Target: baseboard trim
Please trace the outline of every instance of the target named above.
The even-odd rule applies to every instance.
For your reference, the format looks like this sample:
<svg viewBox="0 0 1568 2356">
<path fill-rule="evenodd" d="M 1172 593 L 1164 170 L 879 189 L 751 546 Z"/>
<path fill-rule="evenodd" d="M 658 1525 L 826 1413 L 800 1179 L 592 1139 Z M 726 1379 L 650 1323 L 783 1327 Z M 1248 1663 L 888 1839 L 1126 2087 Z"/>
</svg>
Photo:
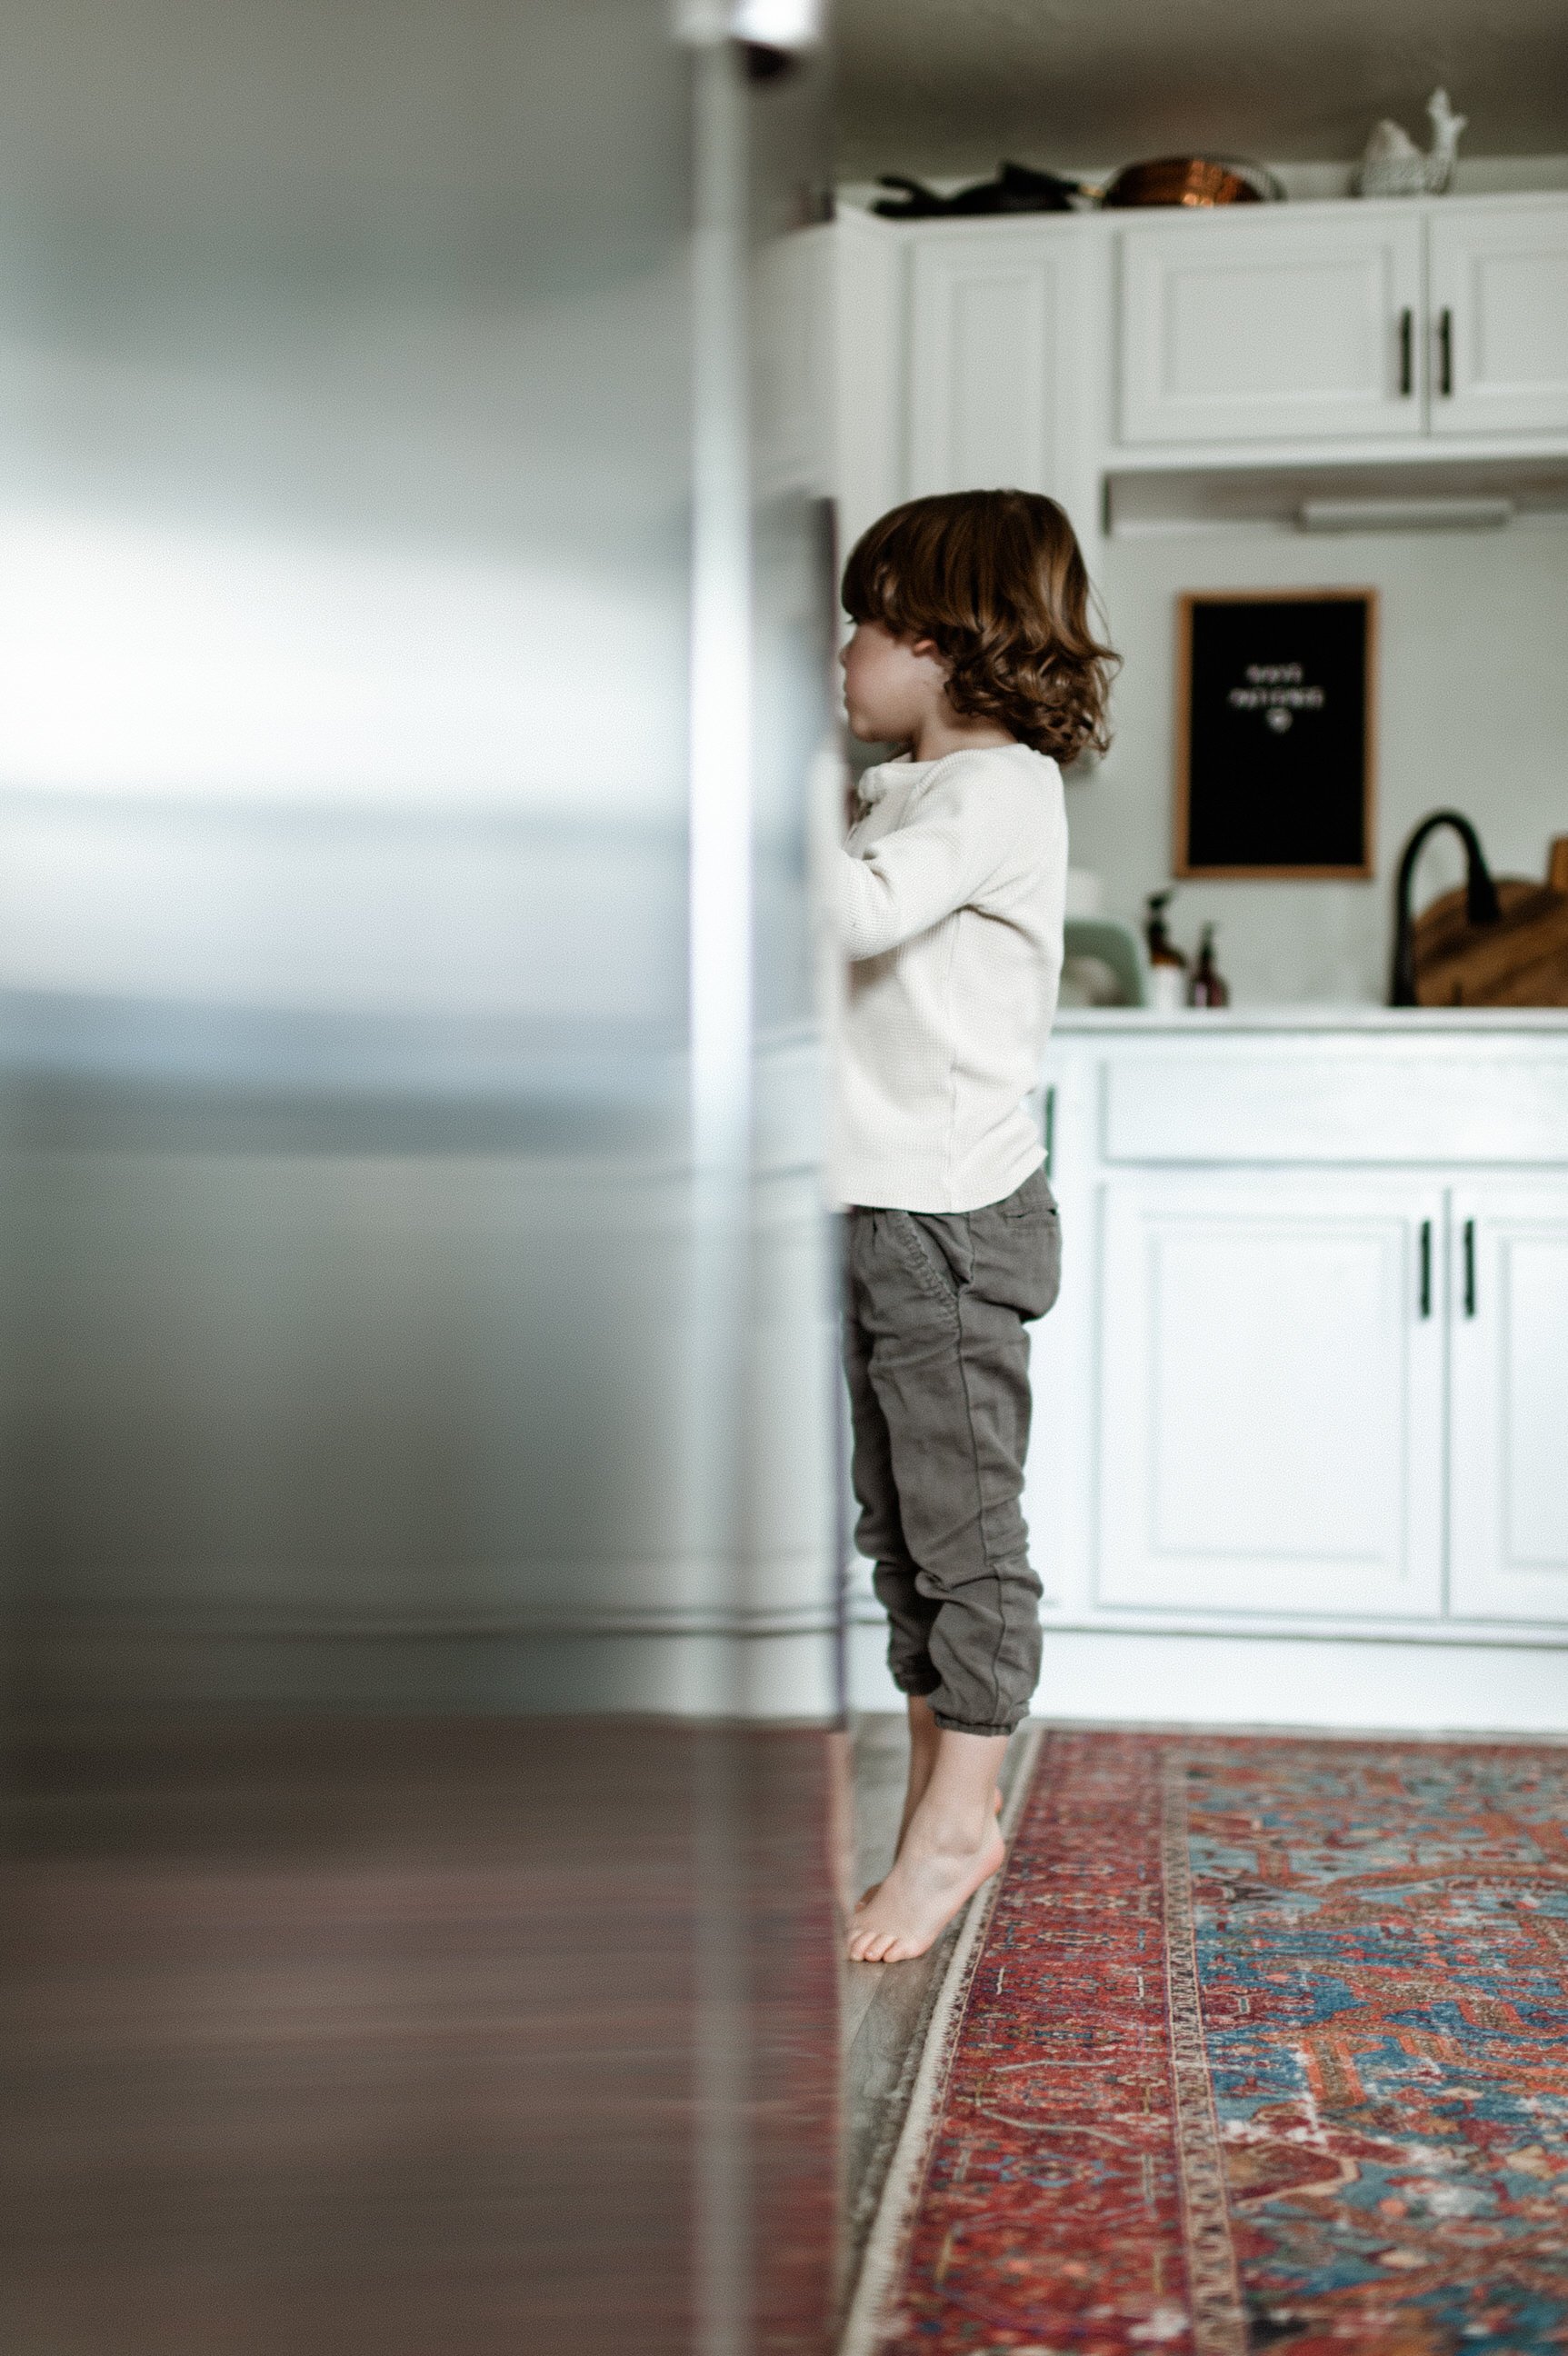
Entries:
<svg viewBox="0 0 1568 2356">
<path fill-rule="evenodd" d="M 1552 1647 L 1321 1638 L 1307 1644 L 1296 1636 L 1212 1635 L 1190 1632 L 1073 1631 L 1047 1627 L 1034 1716 L 1058 1724 L 1209 1727 L 1284 1731 L 1360 1731 L 1376 1727 L 1394 1735 L 1426 1733 L 1562 1735 L 1568 1732 L 1568 1639 Z M 902 1709 L 904 1701 L 886 1670 L 886 1629 L 857 1622 L 849 1633 L 849 1695 L 854 1709 Z"/>
</svg>

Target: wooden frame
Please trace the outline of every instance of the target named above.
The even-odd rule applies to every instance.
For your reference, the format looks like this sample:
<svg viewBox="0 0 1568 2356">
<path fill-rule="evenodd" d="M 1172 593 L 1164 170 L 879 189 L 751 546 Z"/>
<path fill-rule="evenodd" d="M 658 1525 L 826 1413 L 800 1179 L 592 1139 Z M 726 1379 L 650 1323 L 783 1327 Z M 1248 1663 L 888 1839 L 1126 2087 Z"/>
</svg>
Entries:
<svg viewBox="0 0 1568 2356">
<path fill-rule="evenodd" d="M 1228 880 L 1366 881 L 1375 875 L 1378 591 L 1370 587 L 1321 589 L 1306 588 L 1187 592 L 1178 598 L 1176 681 L 1175 830 L 1172 873 L 1176 877 Z M 1192 854 L 1194 808 L 1203 796 L 1202 783 L 1194 778 L 1194 644 L 1198 615 L 1203 608 L 1321 605 L 1331 602 L 1359 605 L 1364 610 L 1362 643 L 1362 707 L 1359 737 L 1360 755 L 1360 859 L 1353 861 L 1303 860 L 1262 863 L 1250 860 L 1195 859 Z"/>
</svg>

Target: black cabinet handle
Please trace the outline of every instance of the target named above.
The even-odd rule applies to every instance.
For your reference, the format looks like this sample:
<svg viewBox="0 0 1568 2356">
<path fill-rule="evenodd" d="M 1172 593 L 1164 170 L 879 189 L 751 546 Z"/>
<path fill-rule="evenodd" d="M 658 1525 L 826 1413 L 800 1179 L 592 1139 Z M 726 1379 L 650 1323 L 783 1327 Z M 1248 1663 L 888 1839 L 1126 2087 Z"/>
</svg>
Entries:
<svg viewBox="0 0 1568 2356">
<path fill-rule="evenodd" d="M 1439 391 L 1444 398 L 1453 394 L 1453 338 L 1451 308 L 1444 306 L 1440 313 L 1438 326 L 1439 364 Z"/>
<path fill-rule="evenodd" d="M 1401 312 L 1399 332 L 1400 367 L 1400 393 L 1402 397 L 1409 397 L 1413 390 L 1413 367 L 1412 346 L 1413 315 L 1411 308 L 1407 307 Z"/>
<path fill-rule="evenodd" d="M 1464 1302 L 1466 1318 L 1474 1318 L 1477 1312 L 1476 1223 L 1472 1217 L 1464 1223 Z"/>
<path fill-rule="evenodd" d="M 1432 1313 L 1432 1248 L 1433 1234 L 1432 1220 L 1423 1220 L 1420 1232 L 1420 1314 L 1423 1320 L 1429 1319 Z"/>
</svg>

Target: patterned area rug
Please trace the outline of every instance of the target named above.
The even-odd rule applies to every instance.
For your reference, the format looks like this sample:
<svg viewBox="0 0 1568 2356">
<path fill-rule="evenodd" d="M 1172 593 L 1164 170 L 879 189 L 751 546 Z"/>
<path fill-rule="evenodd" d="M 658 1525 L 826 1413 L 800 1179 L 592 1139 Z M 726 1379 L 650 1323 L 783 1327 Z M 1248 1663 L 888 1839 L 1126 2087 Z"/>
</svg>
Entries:
<svg viewBox="0 0 1568 2356">
<path fill-rule="evenodd" d="M 849 2322 L 845 2355 L 1000 2356 L 1423 2356 L 1568 2349 L 1568 1750 L 1554 1747 L 1077 1733 L 1046 1737 L 991 1904 L 965 1926 Z"/>
</svg>

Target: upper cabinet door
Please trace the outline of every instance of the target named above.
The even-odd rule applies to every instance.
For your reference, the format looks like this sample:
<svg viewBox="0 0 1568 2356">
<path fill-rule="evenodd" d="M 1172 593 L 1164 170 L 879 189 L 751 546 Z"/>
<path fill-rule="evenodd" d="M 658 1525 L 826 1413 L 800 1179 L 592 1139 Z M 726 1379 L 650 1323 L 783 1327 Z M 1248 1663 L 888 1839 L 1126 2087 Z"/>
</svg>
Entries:
<svg viewBox="0 0 1568 2356">
<path fill-rule="evenodd" d="M 1421 344 L 1422 222 L 1419 217 L 1380 212 L 1345 219 L 1316 209 L 1299 219 L 1272 208 L 1240 216 L 1208 212 L 1122 232 L 1121 436 L 1129 444 L 1234 444 L 1343 437 L 1414 437 L 1423 431 Z"/>
<path fill-rule="evenodd" d="M 891 224 L 846 206 L 832 224 L 834 391 L 834 484 L 841 556 L 866 527 L 905 496 L 904 473 L 907 359 L 905 346 L 905 252 L 901 233 Z"/>
<path fill-rule="evenodd" d="M 1526 1187 L 1499 1182 L 1464 1187 L 1455 1197 L 1450 1448 L 1452 1474 L 1450 1610 L 1457 1617 L 1568 1622 L 1568 1185 Z"/>
<path fill-rule="evenodd" d="M 1435 434 L 1568 431 L 1568 201 L 1444 212 L 1439 208 L 1430 216 L 1429 281 L 1432 351 L 1432 426 Z"/>
<path fill-rule="evenodd" d="M 1046 493 L 1064 504 L 1081 537 L 1094 531 L 1092 444 L 1085 400 L 1091 341 L 1086 316 L 1091 240 L 1075 221 L 1051 229 L 1031 224 L 1026 231 L 927 234 L 917 242 L 913 256 L 909 434 L 909 496 L 975 487 L 1012 487 Z"/>
</svg>

